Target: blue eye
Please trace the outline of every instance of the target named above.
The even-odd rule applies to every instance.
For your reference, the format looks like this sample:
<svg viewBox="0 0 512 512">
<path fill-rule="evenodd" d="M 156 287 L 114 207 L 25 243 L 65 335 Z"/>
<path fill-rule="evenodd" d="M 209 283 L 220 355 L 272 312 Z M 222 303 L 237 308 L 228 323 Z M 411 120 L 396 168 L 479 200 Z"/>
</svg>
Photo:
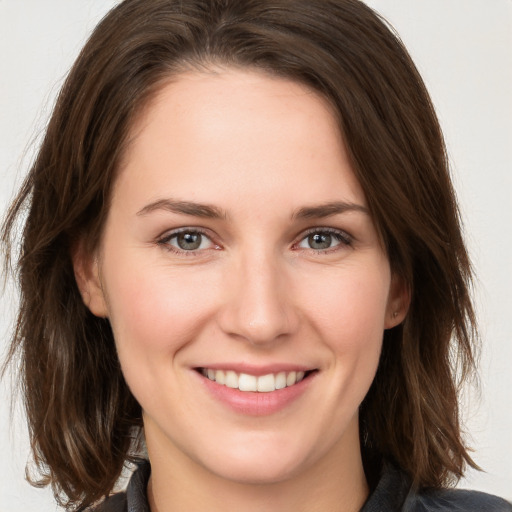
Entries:
<svg viewBox="0 0 512 512">
<path fill-rule="evenodd" d="M 298 245 L 299 248 L 316 250 L 317 251 L 326 251 L 334 248 L 340 245 L 351 245 L 351 238 L 346 234 L 336 230 L 317 230 L 311 232 L 300 241 Z"/>
<path fill-rule="evenodd" d="M 215 246 L 208 236 L 196 230 L 184 230 L 170 234 L 159 241 L 159 243 L 176 252 L 191 252 L 203 250 L 211 248 Z"/>
<path fill-rule="evenodd" d="M 175 237 L 176 243 L 179 248 L 183 250 L 196 250 L 200 248 L 203 240 L 203 236 L 199 233 L 183 232 L 185 233 L 180 233 Z"/>
</svg>

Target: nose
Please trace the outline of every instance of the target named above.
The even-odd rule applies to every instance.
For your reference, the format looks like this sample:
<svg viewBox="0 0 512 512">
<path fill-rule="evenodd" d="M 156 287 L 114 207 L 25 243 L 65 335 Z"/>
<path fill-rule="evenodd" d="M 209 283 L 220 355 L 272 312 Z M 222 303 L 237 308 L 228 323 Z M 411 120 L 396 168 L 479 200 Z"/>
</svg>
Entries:
<svg viewBox="0 0 512 512">
<path fill-rule="evenodd" d="M 230 267 L 227 279 L 225 293 L 226 299 L 219 314 L 219 324 L 222 330 L 229 335 L 242 339 L 256 346 L 264 346 L 285 338 L 296 331 L 298 324 L 298 315 L 292 300 L 292 289 L 286 272 L 278 262 L 278 258 L 271 255 L 264 255 L 260 253 L 243 258 Z"/>
</svg>

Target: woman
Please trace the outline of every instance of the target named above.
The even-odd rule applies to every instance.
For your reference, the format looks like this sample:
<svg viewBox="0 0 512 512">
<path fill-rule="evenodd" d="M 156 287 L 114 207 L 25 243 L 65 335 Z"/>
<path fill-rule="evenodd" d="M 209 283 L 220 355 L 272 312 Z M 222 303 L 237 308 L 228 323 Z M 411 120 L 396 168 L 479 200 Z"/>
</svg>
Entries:
<svg viewBox="0 0 512 512">
<path fill-rule="evenodd" d="M 456 351 L 465 374 L 471 372 L 474 319 L 468 291 L 470 267 L 462 239 L 440 129 L 422 81 L 402 45 L 372 11 L 359 1 L 157 1 L 125 0 L 95 30 L 64 85 L 35 164 L 9 214 L 3 234 L 7 244 L 20 213 L 28 205 L 20 262 L 22 306 L 11 352 L 22 356 L 26 401 L 35 459 L 42 471 L 42 483 L 50 484 L 70 509 L 98 505 L 100 510 L 216 510 L 227 505 L 236 510 L 512 510 L 505 501 L 487 495 L 441 490 L 474 464 L 461 437 L 452 354 Z M 108 499 L 125 463 L 142 454 L 144 439 L 150 463 L 140 463 L 126 493 Z"/>
</svg>

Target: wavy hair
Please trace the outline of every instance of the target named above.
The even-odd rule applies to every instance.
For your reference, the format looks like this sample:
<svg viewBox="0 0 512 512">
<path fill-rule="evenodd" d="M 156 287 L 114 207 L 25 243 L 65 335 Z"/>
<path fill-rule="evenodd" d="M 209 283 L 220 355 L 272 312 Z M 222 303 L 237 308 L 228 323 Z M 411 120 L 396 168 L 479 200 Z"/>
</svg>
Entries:
<svg viewBox="0 0 512 512">
<path fill-rule="evenodd" d="M 218 64 L 253 69 L 306 84 L 328 100 L 336 114 L 355 174 L 365 193 L 373 220 L 382 237 L 393 272 L 401 276 L 412 291 L 410 309 L 403 324 L 385 332 L 378 373 L 360 409 L 361 439 L 367 474 L 371 475 L 385 457 L 394 461 L 420 486 L 443 486 L 462 476 L 466 463 L 476 468 L 462 439 L 457 398 L 460 381 L 474 370 L 475 320 L 470 297 L 471 269 L 464 243 L 441 130 L 424 83 L 399 38 L 375 12 L 357 0 L 126 0 L 113 9 L 98 25 L 78 57 L 58 97 L 39 152 L 3 224 L 2 238 L 8 262 L 16 267 L 21 296 L 17 326 L 10 345 L 9 361 L 19 361 L 33 455 L 40 474 L 39 485 L 51 484 L 58 500 L 72 509 L 87 506 L 111 492 L 127 460 L 136 455 L 142 421 L 140 408 L 124 381 L 108 320 L 93 316 L 82 301 L 74 276 L 71 254 L 79 239 L 92 251 L 97 246 L 109 206 L 110 192 L 135 119 L 166 81 L 186 70 Z M 16 225 L 23 223 L 18 253 Z"/>
</svg>

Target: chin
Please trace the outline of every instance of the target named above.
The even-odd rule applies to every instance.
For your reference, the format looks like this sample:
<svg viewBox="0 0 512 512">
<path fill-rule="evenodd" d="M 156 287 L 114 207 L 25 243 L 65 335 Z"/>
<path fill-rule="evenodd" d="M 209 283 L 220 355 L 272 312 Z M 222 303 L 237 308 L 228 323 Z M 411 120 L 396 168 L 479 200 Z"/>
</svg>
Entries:
<svg viewBox="0 0 512 512">
<path fill-rule="evenodd" d="M 236 456 L 226 459 L 220 464 L 216 461 L 206 467 L 211 472 L 224 479 L 242 484 L 253 485 L 265 485 L 277 483 L 285 481 L 293 477 L 299 472 L 299 468 L 304 469 L 304 462 L 292 458 L 288 459 L 282 453 L 277 456 L 262 457 L 261 455 L 252 459 L 237 457 Z"/>
<path fill-rule="evenodd" d="M 273 434 L 268 432 L 258 436 L 225 445 L 220 454 L 217 448 L 212 451 L 207 449 L 200 454 L 199 463 L 210 472 L 222 478 L 244 484 L 271 484 L 285 481 L 307 470 L 317 457 L 309 453 L 305 448 L 306 442 L 297 440 L 290 442 L 291 435 L 286 440 L 284 436 L 279 436 L 275 439 L 271 439 Z M 220 448 L 220 443 L 216 446 Z"/>
</svg>

